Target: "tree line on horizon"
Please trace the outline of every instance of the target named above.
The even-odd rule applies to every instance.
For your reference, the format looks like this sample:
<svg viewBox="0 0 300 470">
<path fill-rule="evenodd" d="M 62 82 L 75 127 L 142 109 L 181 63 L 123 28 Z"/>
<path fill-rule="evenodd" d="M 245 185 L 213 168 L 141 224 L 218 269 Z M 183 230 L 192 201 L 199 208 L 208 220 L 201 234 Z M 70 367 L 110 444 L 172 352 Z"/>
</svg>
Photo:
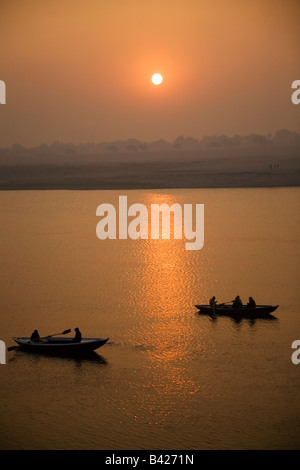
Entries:
<svg viewBox="0 0 300 470">
<path fill-rule="evenodd" d="M 181 135 L 176 138 L 173 142 L 169 142 L 164 139 L 151 142 L 142 141 L 132 138 L 125 140 L 117 140 L 110 142 L 105 141 L 97 143 L 92 142 L 79 144 L 56 141 L 50 144 L 43 143 L 34 147 L 26 147 L 20 144 L 16 143 L 9 148 L 0 148 L 1 154 L 33 155 L 46 154 L 89 154 L 127 152 L 139 152 L 180 151 L 180 150 L 189 151 L 204 149 L 220 149 L 262 147 L 300 147 L 300 133 L 283 129 L 272 134 L 262 135 L 253 133 L 243 136 L 239 135 L 229 136 L 225 135 L 213 136 L 205 136 L 200 140 L 193 137 Z"/>
</svg>

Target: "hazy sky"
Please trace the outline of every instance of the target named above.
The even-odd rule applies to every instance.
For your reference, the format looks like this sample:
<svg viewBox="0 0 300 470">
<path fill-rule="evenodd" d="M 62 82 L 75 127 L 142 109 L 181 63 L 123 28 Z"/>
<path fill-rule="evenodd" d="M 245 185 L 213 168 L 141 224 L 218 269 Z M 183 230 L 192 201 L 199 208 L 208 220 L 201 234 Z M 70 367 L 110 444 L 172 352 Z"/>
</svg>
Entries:
<svg viewBox="0 0 300 470">
<path fill-rule="evenodd" d="M 135 138 L 148 141 L 163 138 L 171 141 L 181 134 L 200 138 L 205 135 L 267 133 L 283 128 L 300 131 L 300 107 L 291 103 L 291 83 L 300 77 L 300 0 L 36 0 L 0 0 L 0 80 L 5 80 L 7 91 L 7 105 L 0 105 L 0 147 L 17 142 L 24 145 L 36 145 L 57 140 L 65 142 L 85 142 Z M 153 72 L 160 72 L 164 77 L 163 85 L 156 87 L 150 82 Z"/>
</svg>

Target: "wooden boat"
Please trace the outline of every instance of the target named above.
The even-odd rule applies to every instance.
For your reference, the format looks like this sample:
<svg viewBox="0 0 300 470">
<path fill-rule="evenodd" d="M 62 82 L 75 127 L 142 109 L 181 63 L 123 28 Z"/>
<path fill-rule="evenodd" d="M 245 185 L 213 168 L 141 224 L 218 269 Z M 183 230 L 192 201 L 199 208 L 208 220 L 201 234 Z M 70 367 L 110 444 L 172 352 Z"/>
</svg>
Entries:
<svg viewBox="0 0 300 470">
<path fill-rule="evenodd" d="M 199 311 L 199 313 L 207 315 L 216 316 L 228 316 L 234 318 L 247 318 L 251 319 L 262 318 L 275 318 L 271 313 L 275 311 L 279 306 L 263 305 L 258 305 L 254 308 L 244 306 L 240 308 L 233 308 L 232 305 L 216 305 L 214 308 L 209 305 L 194 305 Z"/>
<path fill-rule="evenodd" d="M 42 338 L 38 341 L 32 341 L 27 337 L 13 337 L 13 340 L 19 345 L 18 349 L 25 351 L 35 352 L 39 354 L 68 355 L 78 355 L 91 353 L 105 344 L 109 338 L 82 338 L 81 342 L 75 342 L 73 338 L 58 337 L 54 338 L 50 337 L 46 338 Z"/>
</svg>

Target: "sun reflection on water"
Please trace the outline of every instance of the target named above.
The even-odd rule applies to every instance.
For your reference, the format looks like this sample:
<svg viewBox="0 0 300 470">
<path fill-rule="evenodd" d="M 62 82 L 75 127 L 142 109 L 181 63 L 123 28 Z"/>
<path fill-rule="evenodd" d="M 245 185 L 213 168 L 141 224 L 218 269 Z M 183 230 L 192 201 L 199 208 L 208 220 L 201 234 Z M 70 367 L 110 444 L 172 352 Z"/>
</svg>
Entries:
<svg viewBox="0 0 300 470">
<path fill-rule="evenodd" d="M 183 239 L 173 239 L 173 229 L 171 229 L 171 238 L 167 240 L 162 238 L 162 231 L 160 226 L 160 240 L 144 240 L 141 255 L 144 269 L 137 280 L 139 289 L 141 293 L 141 298 L 144 314 L 143 342 L 148 345 L 146 353 L 152 365 L 152 384 L 158 396 L 176 396 L 179 390 L 190 395 L 196 392 L 197 388 L 193 379 L 187 376 L 184 365 L 191 357 L 191 342 L 194 335 L 192 324 L 189 320 L 191 316 L 190 306 L 191 308 L 192 291 L 190 283 L 190 277 L 186 269 L 186 252 Z M 152 204 L 166 204 L 170 206 L 179 200 L 172 195 L 148 194 L 146 203 L 148 207 Z M 200 340 L 194 352 L 196 354 L 204 347 Z"/>
</svg>

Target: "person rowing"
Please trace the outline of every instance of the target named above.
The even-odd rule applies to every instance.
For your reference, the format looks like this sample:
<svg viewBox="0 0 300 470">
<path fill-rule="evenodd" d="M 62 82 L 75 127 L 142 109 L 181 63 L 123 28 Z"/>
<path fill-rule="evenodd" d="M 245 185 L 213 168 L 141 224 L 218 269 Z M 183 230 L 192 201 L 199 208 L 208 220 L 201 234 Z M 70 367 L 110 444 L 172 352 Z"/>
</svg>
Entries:
<svg viewBox="0 0 300 470">
<path fill-rule="evenodd" d="M 214 296 L 210 299 L 209 304 L 211 308 L 215 308 L 217 303 L 215 296 Z"/>
</svg>

